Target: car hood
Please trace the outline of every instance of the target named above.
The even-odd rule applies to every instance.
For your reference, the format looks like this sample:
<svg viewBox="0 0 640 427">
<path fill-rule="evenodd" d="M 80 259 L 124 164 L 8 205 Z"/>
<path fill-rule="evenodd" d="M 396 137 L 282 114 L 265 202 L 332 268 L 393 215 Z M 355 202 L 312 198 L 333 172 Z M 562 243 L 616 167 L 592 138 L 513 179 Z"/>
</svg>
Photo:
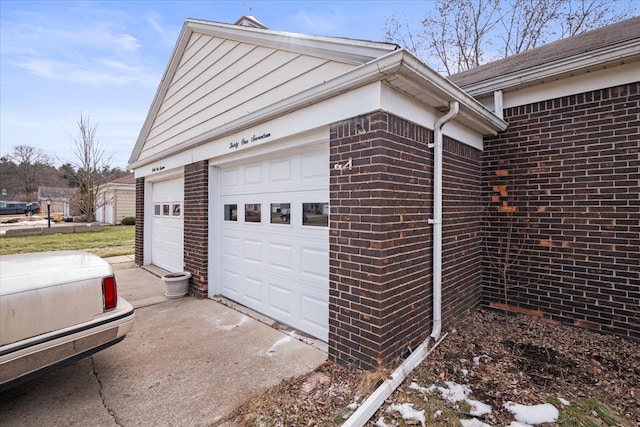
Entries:
<svg viewBox="0 0 640 427">
<path fill-rule="evenodd" d="M 107 276 L 112 274 L 112 269 L 106 261 L 94 255 L 80 251 L 52 251 L 36 253 L 5 255 L 0 256 L 0 295 L 7 295 L 45 287 L 56 286 L 63 283 L 69 283 L 86 279 Z"/>
</svg>

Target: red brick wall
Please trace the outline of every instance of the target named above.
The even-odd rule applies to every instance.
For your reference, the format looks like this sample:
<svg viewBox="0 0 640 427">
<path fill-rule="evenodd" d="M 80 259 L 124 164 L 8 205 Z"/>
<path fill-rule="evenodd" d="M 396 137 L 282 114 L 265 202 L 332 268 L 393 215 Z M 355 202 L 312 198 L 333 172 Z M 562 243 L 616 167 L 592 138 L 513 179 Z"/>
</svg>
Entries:
<svg viewBox="0 0 640 427">
<path fill-rule="evenodd" d="M 136 185 L 135 208 L 136 223 L 135 221 L 135 237 L 134 244 L 135 256 L 134 254 L 135 264 L 140 266 L 144 264 L 144 216 L 145 178 L 136 178 Z"/>
<path fill-rule="evenodd" d="M 209 229 L 208 225 L 209 191 L 209 172 L 208 161 L 202 161 L 185 166 L 184 177 L 184 270 L 192 274 L 190 281 L 190 289 L 194 296 L 201 298 L 206 298 L 208 294 L 208 237 Z"/>
<path fill-rule="evenodd" d="M 431 332 L 432 290 L 432 227 L 427 220 L 432 216 L 433 156 L 427 145 L 433 138 L 433 132 L 383 112 L 379 112 L 335 124 L 330 131 L 330 165 L 353 159 L 353 169 L 340 171 L 331 168 L 330 185 L 330 288 L 329 359 L 344 364 L 355 364 L 368 368 L 388 363 L 415 347 Z M 447 141 L 445 145 L 446 178 L 445 197 L 451 197 L 445 206 L 452 209 L 445 216 L 444 238 L 451 246 L 444 255 L 443 277 L 444 319 L 450 319 L 479 302 L 480 258 L 476 260 L 480 238 L 480 176 L 479 153 L 454 141 Z"/>
<path fill-rule="evenodd" d="M 486 226 L 488 251 L 485 260 L 483 303 L 501 309 L 505 301 L 503 279 L 498 269 L 506 258 L 512 264 L 507 270 L 507 304 L 549 319 L 640 340 L 640 123 L 640 83 L 627 85 L 506 109 L 505 118 L 510 128 L 496 137 L 486 138 L 483 159 L 484 196 L 488 206 Z"/>
</svg>

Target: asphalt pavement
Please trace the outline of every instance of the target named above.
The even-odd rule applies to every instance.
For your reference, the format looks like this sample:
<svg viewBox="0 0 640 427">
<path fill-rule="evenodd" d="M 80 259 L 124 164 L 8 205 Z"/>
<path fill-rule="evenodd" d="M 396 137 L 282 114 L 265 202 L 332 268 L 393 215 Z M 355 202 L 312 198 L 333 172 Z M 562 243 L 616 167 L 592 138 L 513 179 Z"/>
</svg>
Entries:
<svg viewBox="0 0 640 427">
<path fill-rule="evenodd" d="M 7 426 L 214 426 L 248 398 L 285 379 L 311 372 L 326 360 L 326 344 L 300 335 L 275 329 L 273 321 L 227 301 L 201 300 L 191 297 L 167 300 L 159 276 L 163 271 L 136 267 L 132 257 L 109 258 L 115 272 L 120 294 L 137 308 L 134 328 L 123 341 L 88 358 L 0 394 L 0 425 Z"/>
</svg>

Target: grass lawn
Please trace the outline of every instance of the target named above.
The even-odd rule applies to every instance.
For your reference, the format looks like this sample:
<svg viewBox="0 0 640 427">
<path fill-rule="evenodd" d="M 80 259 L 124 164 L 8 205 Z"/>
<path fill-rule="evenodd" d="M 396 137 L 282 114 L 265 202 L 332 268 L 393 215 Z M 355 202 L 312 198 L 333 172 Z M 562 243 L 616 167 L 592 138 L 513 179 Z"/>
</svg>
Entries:
<svg viewBox="0 0 640 427">
<path fill-rule="evenodd" d="M 105 226 L 102 232 L 79 233 L 17 237 L 9 237 L 0 234 L 0 255 L 19 253 L 64 250 L 83 250 L 104 257 L 134 254 L 134 226 Z"/>
</svg>

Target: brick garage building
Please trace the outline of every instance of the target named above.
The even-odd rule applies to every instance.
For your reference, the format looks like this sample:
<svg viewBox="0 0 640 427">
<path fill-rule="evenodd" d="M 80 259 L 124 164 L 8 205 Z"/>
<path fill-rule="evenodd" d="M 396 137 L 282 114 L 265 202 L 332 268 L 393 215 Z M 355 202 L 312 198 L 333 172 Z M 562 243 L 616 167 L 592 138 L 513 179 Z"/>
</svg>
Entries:
<svg viewBox="0 0 640 427">
<path fill-rule="evenodd" d="M 634 19 L 446 79 L 395 45 L 275 32 L 245 19 L 242 26 L 187 20 L 130 159 L 136 178 L 136 263 L 192 272 L 192 294 L 203 298 L 222 295 L 329 343 L 329 359 L 369 367 L 391 362 L 471 309 L 484 305 L 530 313 L 638 339 L 638 207 L 638 88 L 640 20 Z M 500 261 L 511 265 L 506 274 L 500 274 Z"/>
</svg>

